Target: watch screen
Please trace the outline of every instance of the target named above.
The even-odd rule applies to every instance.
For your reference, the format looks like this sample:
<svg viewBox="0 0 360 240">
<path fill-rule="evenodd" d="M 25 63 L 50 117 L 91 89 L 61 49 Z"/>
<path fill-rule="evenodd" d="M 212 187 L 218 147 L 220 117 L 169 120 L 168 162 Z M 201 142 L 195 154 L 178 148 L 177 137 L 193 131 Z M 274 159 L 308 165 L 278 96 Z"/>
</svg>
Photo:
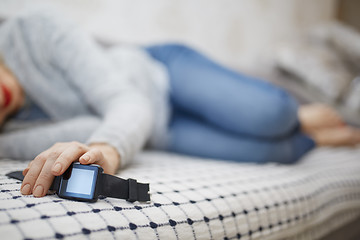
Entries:
<svg viewBox="0 0 360 240">
<path fill-rule="evenodd" d="M 75 168 L 73 168 L 71 175 L 67 183 L 66 192 L 76 193 L 80 194 L 84 194 L 88 195 L 91 194 L 93 181 L 95 176 L 94 177 L 95 173 L 94 171 Z"/>
<path fill-rule="evenodd" d="M 94 195 L 99 169 L 97 166 L 91 165 L 72 164 L 66 172 L 62 176 L 59 191 L 59 196 L 62 197 L 69 198 L 77 200 L 85 200 L 85 201 L 94 199 Z"/>
</svg>

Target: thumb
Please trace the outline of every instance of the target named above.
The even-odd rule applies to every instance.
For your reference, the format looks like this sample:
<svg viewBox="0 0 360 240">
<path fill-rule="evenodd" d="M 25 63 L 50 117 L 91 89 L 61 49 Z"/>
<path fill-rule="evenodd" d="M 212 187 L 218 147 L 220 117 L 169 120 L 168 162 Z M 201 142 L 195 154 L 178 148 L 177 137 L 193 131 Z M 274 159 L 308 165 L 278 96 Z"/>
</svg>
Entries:
<svg viewBox="0 0 360 240">
<path fill-rule="evenodd" d="M 102 166 L 104 163 L 104 157 L 102 153 L 99 149 L 93 148 L 92 148 L 84 154 L 79 158 L 79 162 L 82 164 L 97 164 Z"/>
</svg>

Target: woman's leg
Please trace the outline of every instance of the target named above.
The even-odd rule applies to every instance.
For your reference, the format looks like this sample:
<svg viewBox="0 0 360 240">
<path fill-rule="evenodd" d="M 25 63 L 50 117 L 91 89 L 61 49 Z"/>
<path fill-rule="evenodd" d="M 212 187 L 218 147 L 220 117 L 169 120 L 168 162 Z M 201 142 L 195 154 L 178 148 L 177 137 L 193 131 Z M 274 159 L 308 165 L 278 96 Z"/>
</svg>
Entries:
<svg viewBox="0 0 360 240">
<path fill-rule="evenodd" d="M 189 48 L 182 45 L 171 44 L 169 45 L 163 45 L 153 46 L 146 48 L 152 57 L 164 63 L 168 70 L 171 81 L 171 99 L 175 107 L 193 114 L 216 126 L 233 133 L 250 136 L 274 139 L 286 136 L 293 133 L 298 126 L 297 113 L 297 103 L 290 95 L 283 90 L 269 83 L 234 72 L 215 63 L 204 56 Z"/>
<path fill-rule="evenodd" d="M 304 154 L 314 147 L 314 142 L 306 136 L 299 133 L 285 139 L 276 141 L 268 141 L 252 137 L 240 136 L 236 134 L 231 134 L 213 126 L 201 120 L 183 113 L 176 113 L 173 117 L 170 127 L 170 141 L 167 150 L 174 152 L 208 158 L 212 158 L 226 160 L 231 160 L 241 162 L 254 162 L 258 163 L 271 162 L 292 163 L 299 159 Z"/>
</svg>

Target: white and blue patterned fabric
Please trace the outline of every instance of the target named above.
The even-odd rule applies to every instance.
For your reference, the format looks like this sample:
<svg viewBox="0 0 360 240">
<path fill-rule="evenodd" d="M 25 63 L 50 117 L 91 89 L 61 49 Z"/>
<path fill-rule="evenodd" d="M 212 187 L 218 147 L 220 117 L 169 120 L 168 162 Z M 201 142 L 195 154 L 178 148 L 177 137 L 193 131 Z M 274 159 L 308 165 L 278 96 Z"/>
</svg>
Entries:
<svg viewBox="0 0 360 240">
<path fill-rule="evenodd" d="M 360 149 L 352 149 L 344 148 L 338 149 L 322 148 L 312 152 L 295 165 L 282 165 L 271 163 L 263 165 L 246 164 L 200 159 L 178 155 L 150 151 L 139 154 L 133 164 L 118 174 L 122 178 L 134 178 L 141 182 L 150 182 L 152 202 L 148 203 L 130 203 L 123 200 L 108 198 L 101 198 L 95 203 L 86 203 L 61 199 L 54 195 L 38 198 L 31 196 L 22 196 L 19 191 L 21 183 L 4 175 L 8 172 L 23 169 L 28 163 L 11 160 L 0 160 L 0 239 L 162 239 L 317 239 L 360 216 Z"/>
</svg>

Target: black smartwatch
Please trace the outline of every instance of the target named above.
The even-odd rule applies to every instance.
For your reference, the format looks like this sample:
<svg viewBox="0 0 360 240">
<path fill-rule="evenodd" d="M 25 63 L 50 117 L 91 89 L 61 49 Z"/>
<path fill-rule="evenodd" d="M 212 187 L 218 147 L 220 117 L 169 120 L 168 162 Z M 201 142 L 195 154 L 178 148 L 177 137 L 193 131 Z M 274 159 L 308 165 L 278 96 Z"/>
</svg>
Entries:
<svg viewBox="0 0 360 240">
<path fill-rule="evenodd" d="M 69 168 L 65 171 L 63 175 L 55 177 L 50 189 L 51 190 L 55 190 L 58 196 L 62 198 L 80 201 L 93 202 L 97 201 L 98 196 L 112 197 L 115 198 L 124 199 L 130 202 L 139 201 L 143 202 L 150 201 L 149 184 L 139 183 L 134 179 L 130 178 L 126 180 L 115 176 L 103 173 L 103 169 L 97 165 L 83 165 L 77 162 L 71 164 Z M 21 170 L 6 174 L 6 176 L 17 179 L 22 181 L 24 177 Z"/>
</svg>

